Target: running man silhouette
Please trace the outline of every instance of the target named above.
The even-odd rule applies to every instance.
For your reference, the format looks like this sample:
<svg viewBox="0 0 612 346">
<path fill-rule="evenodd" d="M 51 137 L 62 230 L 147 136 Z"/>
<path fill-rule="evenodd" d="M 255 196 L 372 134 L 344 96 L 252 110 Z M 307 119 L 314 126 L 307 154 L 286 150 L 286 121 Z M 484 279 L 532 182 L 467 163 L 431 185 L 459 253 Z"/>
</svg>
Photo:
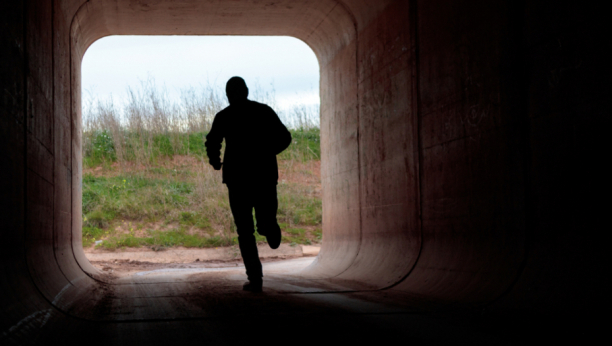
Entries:
<svg viewBox="0 0 612 346">
<path fill-rule="evenodd" d="M 262 291 L 262 268 L 254 235 L 253 208 L 257 222 L 257 230 L 260 235 L 264 236 L 272 249 L 278 248 L 281 241 L 281 231 L 276 218 L 278 203 L 276 186 L 278 181 L 278 168 L 276 156 L 288 147 L 292 140 L 291 135 L 270 106 L 247 99 L 248 89 L 244 80 L 239 77 L 231 77 L 226 85 L 226 94 L 230 105 L 215 115 L 211 129 L 206 138 L 206 145 L 209 162 L 216 171 L 223 167 L 222 178 L 228 189 L 230 206 L 237 229 L 239 246 L 249 281 L 242 286 L 245 291 L 258 292 Z M 223 161 L 219 160 L 222 140 L 227 141 Z"/>
</svg>

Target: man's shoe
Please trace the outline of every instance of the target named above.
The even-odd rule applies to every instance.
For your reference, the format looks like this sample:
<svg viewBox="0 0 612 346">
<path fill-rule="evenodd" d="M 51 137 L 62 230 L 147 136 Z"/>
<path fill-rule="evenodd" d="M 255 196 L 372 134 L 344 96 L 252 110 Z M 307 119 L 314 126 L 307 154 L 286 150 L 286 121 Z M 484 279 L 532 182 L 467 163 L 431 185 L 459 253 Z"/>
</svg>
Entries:
<svg viewBox="0 0 612 346">
<path fill-rule="evenodd" d="M 280 227 L 275 228 L 277 229 L 268 230 L 266 233 L 266 239 L 271 249 L 276 249 L 280 246 L 282 235 L 281 237 L 281 232 Z"/>
<path fill-rule="evenodd" d="M 262 292 L 262 286 L 263 282 L 261 281 L 250 281 L 243 284 L 243 289 L 244 291 L 257 292 Z"/>
</svg>

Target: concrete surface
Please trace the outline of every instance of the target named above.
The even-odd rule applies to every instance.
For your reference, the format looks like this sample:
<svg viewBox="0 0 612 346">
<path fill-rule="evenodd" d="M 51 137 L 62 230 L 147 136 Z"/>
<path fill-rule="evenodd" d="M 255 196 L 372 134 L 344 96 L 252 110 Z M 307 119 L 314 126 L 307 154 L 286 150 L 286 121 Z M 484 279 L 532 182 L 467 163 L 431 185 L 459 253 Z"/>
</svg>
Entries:
<svg viewBox="0 0 612 346">
<path fill-rule="evenodd" d="M 320 246 L 313 246 L 305 245 L 301 245 L 302 254 L 305 256 L 315 256 L 319 254 L 320 250 Z"/>
<path fill-rule="evenodd" d="M 603 240 L 607 213 L 604 165 L 609 155 L 604 122 L 610 115 L 609 40 L 604 2 L 477 0 L 38 0 L 14 0 L 0 3 L 0 147 L 1 171 L 0 332 L 1 344 L 222 344 L 244 342 L 255 335 L 274 343 L 273 333 L 299 339 L 298 330 L 318 332 L 323 343 L 403 342 L 421 344 L 491 344 L 507 342 L 551 343 L 551 338 L 582 342 L 598 308 L 609 305 L 607 253 Z M 81 247 L 81 109 L 80 62 L 88 46 L 101 37 L 116 34 L 228 34 L 289 35 L 304 40 L 315 52 L 320 64 L 323 219 L 323 248 L 313 263 L 299 273 L 268 277 L 266 295 L 246 295 L 239 288 L 243 277 L 211 272 L 170 278 L 144 276 L 120 284 L 88 263 Z"/>
</svg>

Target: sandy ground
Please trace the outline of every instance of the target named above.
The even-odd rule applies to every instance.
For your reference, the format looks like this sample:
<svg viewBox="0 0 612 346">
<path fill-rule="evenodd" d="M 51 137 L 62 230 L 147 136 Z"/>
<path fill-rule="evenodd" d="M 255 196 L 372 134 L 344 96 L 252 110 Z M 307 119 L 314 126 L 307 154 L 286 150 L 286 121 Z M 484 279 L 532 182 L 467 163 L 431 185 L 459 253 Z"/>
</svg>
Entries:
<svg viewBox="0 0 612 346">
<path fill-rule="evenodd" d="M 242 259 L 238 247 L 231 247 L 195 249 L 191 248 L 170 248 L 163 251 L 152 251 L 148 248 L 134 248 L 112 251 L 106 251 L 98 249 L 86 251 L 86 256 L 94 266 L 106 273 L 116 277 L 120 277 L 146 271 L 173 270 L 199 270 L 209 268 L 230 268 L 243 267 Z M 312 257 L 317 255 L 320 248 L 316 246 L 291 246 L 287 244 L 283 244 L 276 250 L 271 249 L 266 245 L 258 246 L 259 256 L 263 263 L 306 257 Z"/>
<path fill-rule="evenodd" d="M 115 261 L 108 261 L 92 262 L 93 265 L 103 271 L 105 279 L 117 283 L 130 282 L 134 279 L 154 279 L 161 276 L 165 279 L 173 278 L 180 280 L 195 274 L 204 275 L 209 279 L 211 274 L 216 275 L 230 275 L 232 279 L 242 281 L 246 280 L 242 260 L 224 261 L 217 261 L 213 260 L 204 262 L 198 262 L 182 264 L 180 263 L 158 263 L 119 260 Z M 314 256 L 304 256 L 306 257 L 262 259 L 262 264 L 266 275 L 294 274 L 305 268 L 312 263 L 315 258 Z"/>
</svg>

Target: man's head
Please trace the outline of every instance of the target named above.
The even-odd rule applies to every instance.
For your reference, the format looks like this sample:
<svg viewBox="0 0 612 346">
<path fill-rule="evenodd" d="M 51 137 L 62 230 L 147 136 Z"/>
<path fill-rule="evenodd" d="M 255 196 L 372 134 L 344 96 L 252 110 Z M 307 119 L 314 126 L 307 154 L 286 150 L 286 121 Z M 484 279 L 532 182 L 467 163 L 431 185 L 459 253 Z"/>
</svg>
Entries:
<svg viewBox="0 0 612 346">
<path fill-rule="evenodd" d="M 248 89 L 244 80 L 240 77 L 233 77 L 228 80 L 226 87 L 226 93 L 228 100 L 230 104 L 237 103 L 247 99 L 248 93 Z"/>
</svg>

